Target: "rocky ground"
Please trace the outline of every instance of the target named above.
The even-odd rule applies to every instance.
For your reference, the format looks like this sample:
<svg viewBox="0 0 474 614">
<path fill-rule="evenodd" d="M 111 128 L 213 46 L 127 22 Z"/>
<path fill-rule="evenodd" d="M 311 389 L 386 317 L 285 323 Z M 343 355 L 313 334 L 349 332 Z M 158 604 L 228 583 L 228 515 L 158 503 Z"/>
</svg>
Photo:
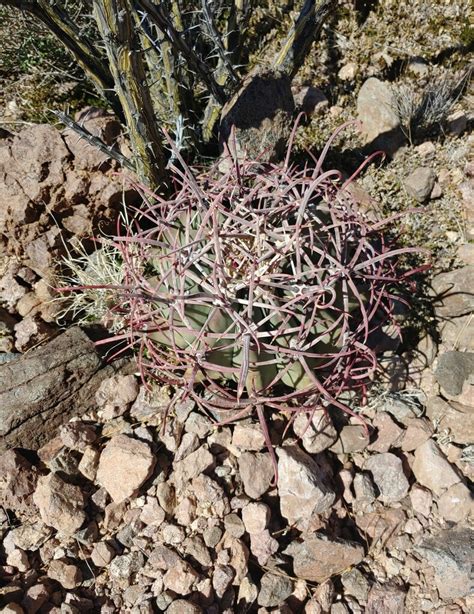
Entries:
<svg viewBox="0 0 474 614">
<path fill-rule="evenodd" d="M 309 428 L 300 416 L 283 438 L 285 416 L 270 416 L 270 429 L 278 459 L 279 480 L 275 486 L 271 460 L 258 425 L 251 419 L 220 428 L 190 402 L 175 405 L 164 423 L 163 417 L 172 393 L 166 386 L 146 390 L 130 360 L 115 373 L 103 369 L 94 379 L 87 404 L 75 393 L 79 379 L 89 381 L 86 367 L 74 374 L 74 353 L 58 379 L 44 376 L 52 366 L 40 359 L 32 380 L 37 399 L 58 398 L 64 422 L 56 431 L 50 426 L 54 408 L 41 406 L 36 416 L 20 411 L 16 422 L 8 413 L 5 390 L 0 390 L 0 552 L 0 611 L 12 613 L 73 612 L 263 613 L 466 613 L 474 609 L 472 587 L 474 420 L 474 293 L 474 176 L 469 89 L 447 111 L 442 131 L 420 133 L 410 140 L 397 107 L 397 87 L 411 83 L 423 88 L 444 71 L 454 79 L 465 73 L 465 64 L 444 65 L 432 59 L 436 49 L 452 46 L 462 29 L 459 14 L 468 9 L 461 1 L 442 6 L 457 25 L 442 30 L 440 6 L 429 9 L 434 30 L 409 40 L 401 34 L 396 18 L 398 3 L 386 1 L 388 31 L 375 32 L 377 15 L 370 12 L 360 32 L 343 23 L 338 45 L 352 60 L 338 66 L 337 78 L 312 79 L 308 66 L 294 90 L 297 105 L 312 114 L 296 144 L 304 148 L 313 133 L 316 144 L 344 121 L 358 116 L 364 129 L 339 141 L 337 159 L 348 150 L 351 163 L 380 145 L 390 153 L 385 166 L 370 166 L 352 188 L 369 214 L 404 213 L 403 242 L 430 247 L 434 263 L 428 279 L 414 294 L 415 313 L 408 314 L 404 344 L 394 343 L 381 357 L 382 375 L 371 390 L 367 407 L 353 407 L 369 423 L 369 433 L 358 420 L 334 411 L 316 413 Z M 123 204 L 137 203 L 137 195 L 126 186 L 116 164 L 68 131 L 41 124 L 0 132 L 0 380 L 11 393 L 27 358 L 52 354 L 65 325 L 57 320 L 60 304 L 52 301 L 58 262 L 71 246 L 113 228 Z M 92 133 L 126 151 L 117 120 L 101 111 L 78 117 Z M 388 37 L 391 44 L 372 55 L 366 53 L 370 38 Z M 395 78 L 390 66 L 400 61 L 406 63 Z M 9 445 L 11 428 L 20 429 L 13 448 Z M 19 427 L 34 423 L 34 433 Z M 427 58 L 415 57 L 425 48 Z M 400 20 L 408 18 L 400 7 Z"/>
</svg>

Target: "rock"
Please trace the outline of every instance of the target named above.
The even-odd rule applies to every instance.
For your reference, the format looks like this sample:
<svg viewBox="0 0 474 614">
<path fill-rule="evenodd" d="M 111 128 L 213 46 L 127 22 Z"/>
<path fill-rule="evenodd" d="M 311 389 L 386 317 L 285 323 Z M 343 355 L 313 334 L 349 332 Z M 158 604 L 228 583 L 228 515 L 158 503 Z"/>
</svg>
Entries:
<svg viewBox="0 0 474 614">
<path fill-rule="evenodd" d="M 99 567 L 107 567 L 116 555 L 116 551 L 111 545 L 104 541 L 94 544 L 91 554 L 91 559 L 95 566 Z"/>
<path fill-rule="evenodd" d="M 302 445 L 306 451 L 313 454 L 317 454 L 330 447 L 337 439 L 337 432 L 333 424 L 331 419 L 326 411 L 315 411 L 310 421 L 308 423 L 308 416 L 303 413 L 299 414 L 293 422 L 293 429 L 296 435 L 301 438 Z"/>
<path fill-rule="evenodd" d="M 369 442 L 369 435 L 367 430 L 363 424 L 350 424 L 344 426 L 340 432 L 339 437 L 335 443 L 330 449 L 336 454 L 347 454 L 357 452 L 365 449 Z"/>
<path fill-rule="evenodd" d="M 244 452 L 238 459 L 239 472 L 242 480 L 245 493 L 252 499 L 258 499 L 269 489 L 274 476 L 274 470 L 269 453 L 256 453 Z"/>
<path fill-rule="evenodd" d="M 412 488 L 410 492 L 410 496 L 411 504 L 413 509 L 416 513 L 420 514 L 426 518 L 430 518 L 431 509 L 433 498 L 431 492 L 415 484 Z"/>
<path fill-rule="evenodd" d="M 109 568 L 109 572 L 111 579 L 119 581 L 117 582 L 123 586 L 131 584 L 135 576 L 140 572 L 144 565 L 145 561 L 145 556 L 140 552 L 135 551 L 116 557 L 111 561 Z"/>
<path fill-rule="evenodd" d="M 373 452 L 377 452 L 381 453 L 388 452 L 393 447 L 397 447 L 401 439 L 404 432 L 393 420 L 387 412 L 377 413 L 373 421 L 373 427 L 377 429 L 377 434 L 374 442 L 369 445 L 368 449 Z"/>
<path fill-rule="evenodd" d="M 83 451 L 95 441 L 97 437 L 94 427 L 91 426 L 78 421 L 70 422 L 61 426 L 59 432 L 60 437 L 64 446 L 74 450 Z"/>
<path fill-rule="evenodd" d="M 85 506 L 86 500 L 84 495 L 80 487 L 68 483 L 61 479 L 58 474 L 52 473 L 48 475 L 39 478 L 37 487 L 33 496 L 34 503 L 38 506 L 41 517 L 46 524 L 67 535 L 71 535 L 80 528 L 86 519 L 86 515 L 83 510 Z"/>
<path fill-rule="evenodd" d="M 222 152 L 226 144 L 230 149 L 234 149 L 230 133 L 235 133 L 238 159 L 248 156 L 252 160 L 259 159 L 262 163 L 276 161 L 283 156 L 286 144 L 291 131 L 292 121 L 295 105 L 291 89 L 291 79 L 283 72 L 263 66 L 258 66 L 244 80 L 240 89 L 224 106 L 221 113 L 221 120 L 219 128 L 219 144 Z"/>
<path fill-rule="evenodd" d="M 384 453 L 371 456 L 366 462 L 364 468 L 372 473 L 374 481 L 380 492 L 379 499 L 385 503 L 394 503 L 399 501 L 405 497 L 408 492 L 409 484 L 407 479 L 403 471 L 402 461 L 396 456 L 390 453 Z"/>
<path fill-rule="evenodd" d="M 417 481 L 422 485 L 428 488 L 437 495 L 440 495 L 451 486 L 461 481 L 457 473 L 442 453 L 438 446 L 434 441 L 430 439 L 420 446 L 415 452 L 415 459 L 412 466 L 412 470 Z"/>
<path fill-rule="evenodd" d="M 344 588 L 344 594 L 352 596 L 361 604 L 366 603 L 369 591 L 369 583 L 367 579 L 357 568 L 354 568 L 346 572 L 341 577 L 341 581 Z"/>
<path fill-rule="evenodd" d="M 208 549 L 205 545 L 204 540 L 200 536 L 196 535 L 191 537 L 186 538 L 183 543 L 184 552 L 189 556 L 190 556 L 202 566 L 205 567 L 212 567 L 212 559 Z"/>
<path fill-rule="evenodd" d="M 292 91 L 297 112 L 303 112 L 309 115 L 313 113 L 322 113 L 327 110 L 329 103 L 328 99 L 322 90 L 310 85 L 308 86 L 304 86 L 299 88 L 294 86 L 292 87 Z"/>
<path fill-rule="evenodd" d="M 468 595 L 472 587 L 472 547 L 473 533 L 471 529 L 462 527 L 454 529 L 449 529 L 442 531 L 435 536 L 426 538 L 415 549 L 434 570 L 435 581 L 440 597 L 444 600 L 455 600 Z"/>
<path fill-rule="evenodd" d="M 314 514 L 321 514 L 331 507 L 335 499 L 335 494 L 328 486 L 323 477 L 324 473 L 321 466 L 307 454 L 294 445 L 289 445 L 277 449 L 279 478 L 278 485 L 278 490 L 280 498 L 280 512 L 290 525 L 298 525 L 305 526 Z"/>
<path fill-rule="evenodd" d="M 97 474 L 97 480 L 107 491 L 114 502 L 118 503 L 138 493 L 141 486 L 152 475 L 156 460 L 148 444 L 124 435 L 116 435 L 107 444 L 101 454 Z"/>
<path fill-rule="evenodd" d="M 165 587 L 179 595 L 186 595 L 192 592 L 193 588 L 199 577 L 196 571 L 192 568 L 190 564 L 179 558 L 175 565 L 166 572 L 163 579 Z"/>
<path fill-rule="evenodd" d="M 178 546 L 184 541 L 186 534 L 184 528 L 182 527 L 170 524 L 166 524 L 162 527 L 161 532 L 162 538 L 164 543 L 169 545 Z"/>
<path fill-rule="evenodd" d="M 77 169 L 90 171 L 99 170 L 107 171 L 111 164 L 110 157 L 92 145 L 87 141 L 79 137 L 76 132 L 69 128 L 65 128 L 62 133 L 65 142 L 74 156 L 74 164 Z M 112 116 L 105 116 L 101 117 L 91 117 L 81 121 L 81 125 L 92 134 L 100 139 L 110 146 L 114 146 L 121 133 L 121 126 L 119 121 Z"/>
<path fill-rule="evenodd" d="M 165 519 L 166 514 L 164 509 L 160 506 L 158 500 L 153 497 L 147 497 L 146 504 L 143 506 L 142 511 L 140 516 L 140 520 L 147 525 L 160 526 Z"/>
<path fill-rule="evenodd" d="M 10 450 L 0 455 L 0 505 L 7 509 L 14 510 L 16 514 L 29 513 L 33 512 L 34 508 L 32 496 L 35 490 L 37 482 L 37 469 L 16 450 Z"/>
<path fill-rule="evenodd" d="M 316 588 L 314 592 L 314 596 L 318 601 L 322 608 L 324 612 L 332 610 L 333 603 L 336 595 L 336 592 L 334 584 L 331 579 L 327 579 Z"/>
<path fill-rule="evenodd" d="M 240 540 L 226 535 L 218 546 L 224 549 L 219 551 L 218 556 L 219 558 L 223 553 L 228 560 L 228 564 L 234 569 L 235 575 L 233 585 L 237 586 L 241 583 L 248 572 L 248 567 L 249 551 L 246 545 Z"/>
<path fill-rule="evenodd" d="M 402 450 L 406 452 L 415 450 L 429 439 L 430 439 L 434 432 L 433 428 L 429 421 L 424 418 L 414 419 L 407 421 L 407 427 L 403 434 L 402 440 L 400 446 Z"/>
<path fill-rule="evenodd" d="M 474 352 L 464 352 L 451 351 L 441 354 L 438 358 L 435 373 L 436 378 L 439 384 L 446 394 L 450 397 L 463 402 L 460 398 L 461 394 L 465 392 L 462 397 L 466 397 L 466 405 L 474 405 L 474 389 L 471 384 L 474 384 Z M 465 387 L 468 390 L 464 391 Z M 470 392 L 469 388 L 473 389 Z"/>
<path fill-rule="evenodd" d="M 236 513 L 232 513 L 225 516 L 224 520 L 224 524 L 226 532 L 236 538 L 241 538 L 244 534 L 246 529 L 242 520 Z"/>
<path fill-rule="evenodd" d="M 226 591 L 231 585 L 233 581 L 235 574 L 234 570 L 228 565 L 219 565 L 219 564 L 214 567 L 214 571 L 212 579 L 212 585 L 216 593 L 217 597 L 221 599 L 224 595 Z"/>
<path fill-rule="evenodd" d="M 353 62 L 349 62 L 340 69 L 338 73 L 338 77 L 343 81 L 353 81 L 357 75 L 358 69 L 357 64 Z"/>
<path fill-rule="evenodd" d="M 203 446 L 202 446 L 182 460 L 174 463 L 174 471 L 173 480 L 177 489 L 183 489 L 192 479 L 197 477 L 205 471 L 211 468 L 214 464 L 214 456 Z"/>
<path fill-rule="evenodd" d="M 254 503 L 252 502 L 243 508 L 242 513 L 242 519 L 246 530 L 249 534 L 260 533 L 266 529 L 271 516 L 270 509 L 266 504 L 260 503 Z"/>
<path fill-rule="evenodd" d="M 249 451 L 261 451 L 265 446 L 265 442 L 262 430 L 258 425 L 241 425 L 237 424 L 234 429 L 232 437 L 232 445 L 239 449 Z"/>
<path fill-rule="evenodd" d="M 248 577 L 244 577 L 239 587 L 238 598 L 238 603 L 239 607 L 248 609 L 257 599 L 258 593 L 258 588 Z"/>
<path fill-rule="evenodd" d="M 77 587 L 82 581 L 82 574 L 80 570 L 77 566 L 66 560 L 52 560 L 47 571 L 50 578 L 57 581 L 66 589 L 72 589 Z"/>
<path fill-rule="evenodd" d="M 279 548 L 279 544 L 277 540 L 271 536 L 270 532 L 266 529 L 262 531 L 250 534 L 250 549 L 252 553 L 257 559 L 258 563 L 261 565 L 266 565 L 270 557 L 277 552 Z"/>
<path fill-rule="evenodd" d="M 442 318 L 453 318 L 469 314 L 474 311 L 474 294 L 468 290 L 474 286 L 474 265 L 470 265 L 462 268 L 439 274 L 434 277 L 432 281 L 432 286 L 436 296 L 435 310 L 437 315 Z"/>
<path fill-rule="evenodd" d="M 176 599 L 170 604 L 166 611 L 167 614 L 202 614 L 203 612 L 201 607 L 195 604 L 185 600 L 181 599 Z"/>
<path fill-rule="evenodd" d="M 95 408 L 94 394 L 103 379 L 109 376 L 124 365 L 119 360 L 117 365 L 103 367 L 102 361 L 93 343 L 79 327 L 73 327 L 40 347 L 34 348 L 14 361 L 0 365 L 0 452 L 13 447 L 37 449 L 51 439 L 55 429 L 74 415 L 80 415 Z"/>
<path fill-rule="evenodd" d="M 414 399 L 414 402 L 410 399 L 405 400 L 401 399 L 396 396 L 390 396 L 381 408 L 382 411 L 386 411 L 394 417 L 396 421 L 402 424 L 407 424 L 409 420 L 421 416 L 422 410 L 418 403 Z"/>
<path fill-rule="evenodd" d="M 426 412 L 432 423 L 437 425 L 438 432 L 443 433 L 448 433 L 454 442 L 461 444 L 471 444 L 474 439 L 474 424 L 462 410 L 462 406 L 446 401 L 439 396 L 427 398 Z"/>
<path fill-rule="evenodd" d="M 265 572 L 260 581 L 260 588 L 257 599 L 257 603 L 261 606 L 266 607 L 275 607 L 280 605 L 290 596 L 293 591 L 293 582 L 289 577 L 281 574 L 275 574 L 271 572 Z"/>
<path fill-rule="evenodd" d="M 357 111 L 358 119 L 362 122 L 362 126 L 365 142 L 370 143 L 375 141 L 374 146 L 385 146 L 385 148 L 393 149 L 395 144 L 400 141 L 400 124 L 397 112 L 395 110 L 394 97 L 390 85 L 372 76 L 364 82 L 359 91 L 357 99 Z"/>
<path fill-rule="evenodd" d="M 368 473 L 357 473 L 354 478 L 353 485 L 355 496 L 355 500 L 353 506 L 355 510 L 363 511 L 370 507 L 373 502 L 375 501 L 376 497 L 375 487 L 371 478 Z"/>
<path fill-rule="evenodd" d="M 85 449 L 81 459 L 78 465 L 78 470 L 89 480 L 95 482 L 100 456 L 100 452 L 94 448 L 89 446 L 85 448 Z"/>
<path fill-rule="evenodd" d="M 425 202 L 429 198 L 435 184 L 436 176 L 434 170 L 428 167 L 419 167 L 404 179 L 403 184 L 409 196 L 410 196 L 419 202 Z"/>
<path fill-rule="evenodd" d="M 23 524 L 18 527 L 12 529 L 9 533 L 14 544 L 19 548 L 26 551 L 36 551 L 52 536 L 52 529 L 40 521 L 38 521 L 32 524 Z"/>
<path fill-rule="evenodd" d="M 28 556 L 26 552 L 17 548 L 16 548 L 9 552 L 6 558 L 6 564 L 17 568 L 19 572 L 24 572 L 28 570 L 30 566 Z"/>
<path fill-rule="evenodd" d="M 184 433 L 181 439 L 181 441 L 175 453 L 174 458 L 175 462 L 182 460 L 197 450 L 200 446 L 200 441 L 198 437 L 195 433 Z"/>
<path fill-rule="evenodd" d="M 358 564 L 364 558 L 364 550 L 362 546 L 354 542 L 343 540 L 331 540 L 318 533 L 307 536 L 301 543 L 293 542 L 285 551 L 293 557 L 293 566 L 295 575 L 299 578 L 316 582 L 322 582 L 334 575 L 338 574 L 350 567 Z"/>
<path fill-rule="evenodd" d="M 368 596 L 366 612 L 369 614 L 405 614 L 405 604 L 406 592 L 400 587 L 394 584 L 374 584 L 371 589 Z"/>
<path fill-rule="evenodd" d="M 139 389 L 137 378 L 133 375 L 117 375 L 104 380 L 97 391 L 95 396 L 97 404 L 103 410 L 105 419 L 109 419 L 122 415 L 136 399 L 138 395 Z"/>
<path fill-rule="evenodd" d="M 444 520 L 457 523 L 461 523 L 474 514 L 474 499 L 468 487 L 462 483 L 458 483 L 447 489 L 437 502 L 438 510 L 439 514 Z"/>
<path fill-rule="evenodd" d="M 164 570 L 165 571 L 174 567 L 179 563 L 180 559 L 179 555 L 173 550 L 162 544 L 158 543 L 153 549 L 148 558 L 148 563 L 153 569 Z"/>
<path fill-rule="evenodd" d="M 49 592 L 44 584 L 38 583 L 40 584 L 35 584 L 27 589 L 22 601 L 22 605 L 25 609 L 28 614 L 34 614 L 48 601 L 49 597 Z"/>
<path fill-rule="evenodd" d="M 5 614 L 24 614 L 25 610 L 22 608 L 20 604 L 11 602 L 5 605 L 2 609 L 2 613 Z"/>
<path fill-rule="evenodd" d="M 226 514 L 230 513 L 230 507 L 229 502 L 222 487 L 208 476 L 204 475 L 200 475 L 192 479 L 192 489 L 195 495 L 197 502 L 199 515 L 199 508 L 206 510 L 206 515 L 211 515 L 214 517 L 221 518 Z"/>
<path fill-rule="evenodd" d="M 452 134 L 458 136 L 466 130 L 468 122 L 468 118 L 464 112 L 459 110 L 452 113 L 447 117 L 446 124 L 447 131 Z"/>
</svg>

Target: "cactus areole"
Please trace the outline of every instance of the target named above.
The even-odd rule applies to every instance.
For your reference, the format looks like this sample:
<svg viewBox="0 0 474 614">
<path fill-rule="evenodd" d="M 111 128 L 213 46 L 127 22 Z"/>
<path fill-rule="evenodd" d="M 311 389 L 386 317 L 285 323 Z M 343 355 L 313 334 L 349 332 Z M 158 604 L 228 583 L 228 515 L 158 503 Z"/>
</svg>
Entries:
<svg viewBox="0 0 474 614">
<path fill-rule="evenodd" d="M 375 331 L 392 319 L 397 287 L 408 274 L 399 272 L 398 257 L 415 249 L 393 247 L 383 235 L 384 222 L 371 222 L 359 209 L 338 170 L 323 170 L 323 163 L 330 141 L 319 159 L 303 168 L 289 165 L 290 151 L 282 165 L 262 165 L 254 161 L 234 162 L 225 173 L 212 169 L 198 175 L 183 163 L 172 169 L 176 188 L 172 199 L 147 194 L 142 208 L 125 234 L 113 239 L 123 261 L 124 278 L 113 309 L 123 318 L 124 336 L 138 351 L 138 365 L 145 380 L 153 379 L 173 385 L 224 424 L 256 411 L 270 447 L 270 443 L 263 411 L 273 409 L 295 415 L 333 405 L 348 409 L 338 398 L 349 390 L 364 390 L 376 372 L 377 360 L 370 343 Z"/>
</svg>

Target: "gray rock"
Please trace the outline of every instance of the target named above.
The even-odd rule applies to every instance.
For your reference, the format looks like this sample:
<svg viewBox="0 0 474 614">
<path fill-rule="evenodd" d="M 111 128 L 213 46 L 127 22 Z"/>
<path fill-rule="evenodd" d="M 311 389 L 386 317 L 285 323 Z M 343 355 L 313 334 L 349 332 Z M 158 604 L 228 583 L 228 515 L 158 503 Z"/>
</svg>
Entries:
<svg viewBox="0 0 474 614">
<path fill-rule="evenodd" d="M 361 424 L 350 424 L 343 427 L 336 442 L 330 449 L 336 454 L 347 454 L 357 452 L 365 449 L 369 442 L 369 435 L 367 429 Z"/>
<path fill-rule="evenodd" d="M 375 141 L 374 146 L 381 146 L 393 150 L 400 141 L 400 124 L 397 112 L 394 109 L 394 99 L 392 90 L 390 85 L 374 77 L 371 77 L 365 81 L 360 89 L 357 100 L 357 110 L 358 118 L 362 123 L 362 130 L 367 143 Z"/>
<path fill-rule="evenodd" d="M 420 446 L 415 452 L 415 459 L 412 466 L 413 473 L 420 484 L 432 490 L 435 494 L 440 495 L 451 486 L 461 481 L 460 477 L 455 470 L 447 460 L 435 442 L 430 439 Z"/>
<path fill-rule="evenodd" d="M 293 429 L 296 435 L 301 438 L 302 445 L 306 451 L 312 454 L 317 454 L 330 447 L 337 439 L 337 432 L 327 412 L 322 410 L 315 411 L 309 424 L 307 414 L 299 414 L 293 422 Z"/>
<path fill-rule="evenodd" d="M 109 572 L 112 578 L 124 584 L 130 584 L 134 575 L 138 573 L 142 568 L 145 562 L 145 556 L 140 552 L 135 551 L 114 558 L 110 563 Z"/>
<path fill-rule="evenodd" d="M 358 564 L 364 558 L 364 550 L 362 546 L 354 542 L 342 540 L 331 540 L 320 534 L 308 535 L 301 543 L 293 542 L 285 552 L 293 557 L 294 574 L 299 578 L 311 581 L 322 582 L 334 575 L 338 574 L 350 567 Z"/>
<path fill-rule="evenodd" d="M 408 492 L 409 484 L 407 479 L 403 471 L 402 461 L 395 455 L 387 452 L 388 453 L 377 454 L 370 457 L 365 463 L 364 468 L 372 473 L 374 481 L 380 492 L 380 500 L 386 503 L 392 503 L 397 502 L 404 498 Z"/>
<path fill-rule="evenodd" d="M 436 181 L 436 175 L 432 168 L 426 167 L 419 167 L 408 176 L 405 179 L 403 183 L 406 190 L 409 195 L 419 202 L 424 202 L 429 199 Z"/>
<path fill-rule="evenodd" d="M 353 485 L 355 495 L 354 508 L 361 511 L 368 508 L 376 499 L 376 494 L 373 482 L 369 474 L 365 473 L 357 473 L 354 478 Z"/>
<path fill-rule="evenodd" d="M 314 514 L 321 514 L 331 507 L 335 499 L 335 494 L 327 484 L 327 480 L 323 480 L 324 472 L 315 460 L 295 445 L 277 448 L 279 478 L 278 485 L 278 490 L 280 498 L 280 508 L 282 516 L 287 519 L 290 525 L 294 524 L 304 527 Z"/>
<path fill-rule="evenodd" d="M 344 588 L 344 595 L 350 595 L 356 598 L 358 602 L 362 604 L 367 601 L 369 590 L 369 583 L 365 576 L 355 567 L 341 576 L 341 581 Z"/>
<path fill-rule="evenodd" d="M 464 352 L 450 351 L 444 353 L 439 357 L 435 371 L 435 375 L 438 382 L 442 389 L 451 396 L 456 396 L 462 394 L 464 383 L 470 380 L 474 374 L 474 353 L 470 352 Z"/>
<path fill-rule="evenodd" d="M 453 318 L 469 314 L 474 311 L 474 292 L 471 291 L 474 286 L 474 265 L 469 265 L 462 268 L 440 274 L 434 277 L 432 281 L 432 287 L 437 297 L 435 307 L 436 314 L 441 317 Z"/>
<path fill-rule="evenodd" d="M 452 600 L 464 597 L 472 590 L 472 569 L 474 534 L 470 528 L 461 528 L 443 530 L 434 537 L 426 538 L 415 550 L 422 555 L 425 561 L 434 568 L 435 582 L 441 598 L 445 600 Z"/>
<path fill-rule="evenodd" d="M 291 594 L 293 590 L 293 582 L 289 577 L 279 574 L 268 572 L 262 576 L 260 583 L 260 589 L 258 595 L 257 601 L 260 606 L 267 607 L 275 607 L 281 605 Z"/>
<path fill-rule="evenodd" d="M 239 471 L 243 484 L 245 493 L 253 499 L 258 499 L 269 489 L 274 476 L 274 470 L 269 453 L 255 453 L 245 452 L 238 458 Z"/>
</svg>

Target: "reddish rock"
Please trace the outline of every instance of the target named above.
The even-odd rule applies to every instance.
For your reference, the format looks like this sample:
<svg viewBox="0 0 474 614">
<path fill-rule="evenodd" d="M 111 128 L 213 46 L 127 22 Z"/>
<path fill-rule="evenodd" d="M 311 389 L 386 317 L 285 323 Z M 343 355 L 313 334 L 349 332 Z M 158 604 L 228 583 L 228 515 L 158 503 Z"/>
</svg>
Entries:
<svg viewBox="0 0 474 614">
<path fill-rule="evenodd" d="M 86 519 L 86 516 L 83 510 L 85 506 L 85 497 L 80 487 L 68 483 L 63 480 L 54 472 L 49 475 L 39 478 L 37 487 L 33 497 L 35 503 L 39 509 L 41 517 L 46 524 L 65 534 L 72 534 L 80 528 Z"/>
<path fill-rule="evenodd" d="M 362 546 L 353 542 L 342 540 L 330 540 L 319 534 L 313 534 L 305 538 L 301 543 L 294 542 L 287 548 L 287 553 L 293 556 L 293 564 L 295 575 L 299 578 L 311 581 L 322 582 L 352 566 L 356 565 L 364 558 L 364 550 Z"/>
<path fill-rule="evenodd" d="M 115 503 L 119 503 L 138 493 L 141 486 L 150 476 L 156 463 L 156 459 L 150 449 L 149 445 L 143 442 L 124 435 L 117 435 L 108 442 L 101 454 L 97 474 L 97 480 L 107 491 Z"/>
<path fill-rule="evenodd" d="M 48 576 L 52 579 L 58 581 L 65 589 L 72 589 L 77 587 L 82 581 L 82 574 L 79 568 L 74 564 L 66 560 L 57 559 L 52 561 L 51 562 L 48 569 Z"/>
<path fill-rule="evenodd" d="M 7 509 L 13 510 L 17 513 L 30 513 L 34 511 L 34 506 L 32 497 L 36 487 L 38 477 L 36 468 L 29 463 L 17 450 L 9 450 L 0 456 L 0 504 Z"/>
<path fill-rule="evenodd" d="M 430 439 L 420 446 L 415 452 L 415 459 L 412 466 L 412 470 L 418 482 L 431 490 L 436 494 L 441 494 L 449 487 L 461 481 L 459 475 L 447 460 L 435 442 Z"/>
</svg>

